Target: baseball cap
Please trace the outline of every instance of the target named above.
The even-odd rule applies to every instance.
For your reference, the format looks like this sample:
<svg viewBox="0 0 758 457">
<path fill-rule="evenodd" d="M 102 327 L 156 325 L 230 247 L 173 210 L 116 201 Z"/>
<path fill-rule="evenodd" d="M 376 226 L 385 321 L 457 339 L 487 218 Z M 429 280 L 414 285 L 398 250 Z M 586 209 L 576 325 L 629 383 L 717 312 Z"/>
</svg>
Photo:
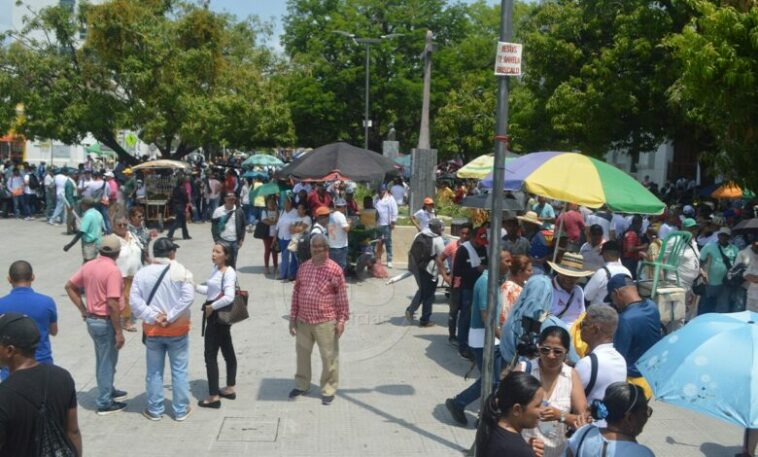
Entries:
<svg viewBox="0 0 758 457">
<path fill-rule="evenodd" d="M 344 206 L 346 206 L 346 201 L 342 198 L 338 198 L 334 200 L 334 203 L 335 207 Z"/>
<path fill-rule="evenodd" d="M 384 183 L 380 185 L 379 189 L 380 193 L 382 191 L 386 191 L 387 189 L 386 183 L 385 185 Z"/>
<path fill-rule="evenodd" d="M 607 287 L 608 294 L 611 295 L 615 290 L 629 286 L 635 286 L 633 279 L 629 276 L 623 273 L 612 276 L 608 282 Z"/>
<path fill-rule="evenodd" d="M 40 339 L 40 333 L 34 321 L 29 317 L 19 313 L 10 312 L 8 313 L 0 314 L 0 344 L 5 345 L 12 345 L 19 348 L 30 349 L 36 348 Z"/>
<path fill-rule="evenodd" d="M 727 227 L 721 227 L 718 231 L 717 233 L 719 236 L 722 235 L 731 236 L 731 230 Z"/>
<path fill-rule="evenodd" d="M 166 237 L 160 237 L 153 242 L 153 249 L 154 257 L 164 257 L 172 251 L 174 251 L 180 247 L 180 246 L 174 243 Z"/>
<path fill-rule="evenodd" d="M 434 202 L 432 198 L 428 197 L 426 197 L 425 199 L 424 197 L 423 204 L 426 205 L 434 205 Z"/>
<path fill-rule="evenodd" d="M 697 222 L 692 218 L 685 218 L 682 224 L 683 226 L 683 228 L 692 228 L 697 226 Z"/>
<path fill-rule="evenodd" d="M 116 235 L 111 234 L 106 236 L 102 238 L 99 249 L 100 253 L 110 254 L 114 254 L 119 252 L 121 247 L 121 243 L 119 239 Z"/>
<path fill-rule="evenodd" d="M 109 171 L 108 171 L 103 174 L 104 177 L 108 177 L 112 178 L 115 177 L 113 172 Z"/>
<path fill-rule="evenodd" d="M 320 206 L 315 210 L 314 214 L 316 217 L 327 216 L 330 214 L 330 209 L 324 206 Z"/>
</svg>

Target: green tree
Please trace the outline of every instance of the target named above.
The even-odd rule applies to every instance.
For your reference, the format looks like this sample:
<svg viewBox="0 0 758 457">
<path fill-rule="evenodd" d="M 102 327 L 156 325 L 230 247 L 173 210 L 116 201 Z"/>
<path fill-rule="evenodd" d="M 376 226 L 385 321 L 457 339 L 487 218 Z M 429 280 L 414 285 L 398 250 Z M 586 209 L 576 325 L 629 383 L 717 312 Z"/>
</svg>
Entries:
<svg viewBox="0 0 758 457">
<path fill-rule="evenodd" d="M 24 104 L 25 120 L 18 129 L 27 136 L 51 138 L 70 143 L 79 142 L 88 132 L 127 161 L 135 161 L 119 144 L 116 136 L 119 129 L 134 129 L 144 142 L 156 144 L 164 157 L 179 159 L 201 146 L 221 144 L 239 148 L 249 148 L 287 143 L 293 139 L 293 129 L 281 82 L 272 76 L 281 66 L 266 48 L 257 44 L 258 35 L 266 29 L 252 20 L 239 22 L 232 16 L 214 13 L 184 2 L 155 0 L 112 0 L 95 6 L 84 3 L 77 11 L 62 6 L 46 8 L 33 13 L 27 24 L 1 55 L 0 67 L 10 90 L 10 101 Z"/>
<path fill-rule="evenodd" d="M 733 1 L 723 5 L 703 0 L 693 1 L 699 14 L 681 33 L 671 37 L 669 43 L 681 65 L 682 71 L 669 93 L 672 101 L 683 109 L 693 122 L 706 126 L 714 139 L 714 152 L 703 157 L 719 173 L 754 190 L 758 188 L 758 168 L 755 161 L 758 148 L 758 95 L 755 90 L 758 83 L 758 3 L 754 1 Z"/>
</svg>

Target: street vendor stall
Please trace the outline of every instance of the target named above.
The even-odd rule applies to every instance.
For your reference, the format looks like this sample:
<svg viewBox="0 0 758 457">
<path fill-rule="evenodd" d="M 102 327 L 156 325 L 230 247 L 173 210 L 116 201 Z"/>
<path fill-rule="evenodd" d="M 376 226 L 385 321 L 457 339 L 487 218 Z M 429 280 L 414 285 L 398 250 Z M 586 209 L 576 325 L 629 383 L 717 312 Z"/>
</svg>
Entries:
<svg viewBox="0 0 758 457">
<path fill-rule="evenodd" d="M 191 165 L 185 162 L 170 160 L 156 160 L 137 165 L 132 168 L 133 172 L 140 172 L 144 175 L 145 199 L 137 201 L 145 207 L 145 224 L 156 224 L 158 229 L 162 231 L 167 221 L 174 217 L 170 203 L 172 191 L 181 175 L 191 172 Z"/>
</svg>

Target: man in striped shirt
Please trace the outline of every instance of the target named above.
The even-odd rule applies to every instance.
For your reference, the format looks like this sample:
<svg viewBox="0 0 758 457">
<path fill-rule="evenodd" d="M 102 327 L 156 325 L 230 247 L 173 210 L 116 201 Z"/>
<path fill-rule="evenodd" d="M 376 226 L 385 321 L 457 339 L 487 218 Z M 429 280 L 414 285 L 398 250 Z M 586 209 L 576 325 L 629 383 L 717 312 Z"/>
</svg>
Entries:
<svg viewBox="0 0 758 457">
<path fill-rule="evenodd" d="M 338 383 L 339 369 L 338 365 L 339 339 L 344 331 L 345 323 L 349 317 L 349 309 L 345 279 L 341 267 L 328 257 L 329 251 L 328 239 L 323 234 L 313 233 L 310 240 L 311 258 L 300 266 L 293 290 L 289 329 L 291 335 L 296 337 L 297 368 L 295 378 L 295 388 L 289 393 L 289 398 L 293 399 L 306 393 L 310 387 L 311 375 L 311 355 L 314 343 L 318 344 L 322 360 L 322 374 L 320 380 L 322 404 L 329 405 L 334 399 Z"/>
</svg>

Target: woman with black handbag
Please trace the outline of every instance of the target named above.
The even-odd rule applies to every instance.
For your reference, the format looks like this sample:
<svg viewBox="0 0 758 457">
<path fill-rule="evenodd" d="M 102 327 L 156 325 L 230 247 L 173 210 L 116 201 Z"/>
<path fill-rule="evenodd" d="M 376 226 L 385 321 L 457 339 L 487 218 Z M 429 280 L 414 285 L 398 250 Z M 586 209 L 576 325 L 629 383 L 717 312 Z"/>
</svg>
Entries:
<svg viewBox="0 0 758 457">
<path fill-rule="evenodd" d="M 235 385 L 236 381 L 237 363 L 230 331 L 231 326 L 220 321 L 218 317 L 218 311 L 233 304 L 235 296 L 237 279 L 235 270 L 228 263 L 231 256 L 231 248 L 227 243 L 218 242 L 214 245 L 211 258 L 214 265 L 211 275 L 206 284 L 196 286 L 197 293 L 205 295 L 209 298 L 203 305 L 203 320 L 204 352 L 207 374 L 209 395 L 206 399 L 199 401 L 198 406 L 208 408 L 221 408 L 221 397 L 232 400 L 236 399 Z M 226 365 L 227 386 L 223 389 L 219 389 L 219 372 L 217 359 L 220 348 Z"/>
</svg>

